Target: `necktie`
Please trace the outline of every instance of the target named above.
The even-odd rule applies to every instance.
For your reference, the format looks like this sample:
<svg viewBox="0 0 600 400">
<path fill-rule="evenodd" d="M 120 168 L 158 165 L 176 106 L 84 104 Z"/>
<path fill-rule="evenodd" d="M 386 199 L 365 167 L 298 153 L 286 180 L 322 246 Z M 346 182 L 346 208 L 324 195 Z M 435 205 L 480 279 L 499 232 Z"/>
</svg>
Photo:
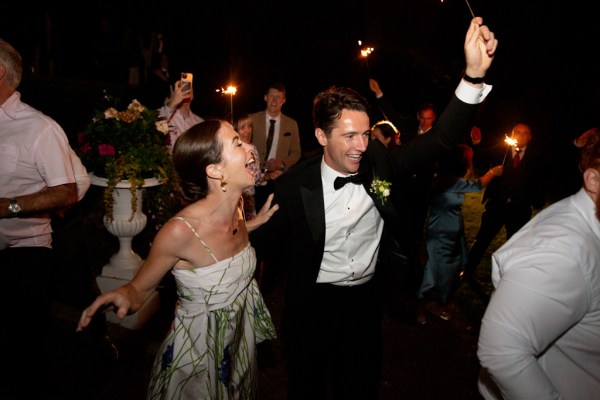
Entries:
<svg viewBox="0 0 600 400">
<path fill-rule="evenodd" d="M 361 184 L 363 179 L 362 175 L 360 174 L 356 174 L 354 175 L 350 175 L 346 177 L 336 177 L 334 181 L 334 189 L 337 190 L 343 187 L 345 184 L 350 182 L 356 184 Z"/>
<path fill-rule="evenodd" d="M 275 124 L 276 120 L 272 119 L 269 119 L 270 123 L 266 144 L 266 153 L 265 158 L 268 160 L 273 140 L 275 128 Z"/>
<path fill-rule="evenodd" d="M 517 150 L 515 155 L 513 159 L 513 169 L 517 168 L 518 165 L 520 161 L 520 150 Z"/>
</svg>

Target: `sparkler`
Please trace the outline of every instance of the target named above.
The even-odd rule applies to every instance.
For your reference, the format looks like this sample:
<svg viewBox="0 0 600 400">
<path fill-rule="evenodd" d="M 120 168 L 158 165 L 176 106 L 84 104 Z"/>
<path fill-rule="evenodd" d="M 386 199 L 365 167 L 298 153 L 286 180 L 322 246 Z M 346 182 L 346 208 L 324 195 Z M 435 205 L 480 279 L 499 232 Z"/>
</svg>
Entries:
<svg viewBox="0 0 600 400">
<path fill-rule="evenodd" d="M 467 6 L 473 18 L 475 18 L 475 16 L 468 0 L 465 0 Z M 445 2 L 443 1 L 445 0 L 441 0 L 441 3 Z"/>
<path fill-rule="evenodd" d="M 237 92 L 237 88 L 233 85 L 229 85 L 226 89 L 222 88 L 221 89 L 217 89 L 216 91 L 226 95 L 230 95 L 230 112 L 231 124 L 234 125 L 233 114 L 233 97 L 236 93 Z"/>
<path fill-rule="evenodd" d="M 475 16 L 468 0 L 465 0 L 466 4 L 468 7 L 471 14 L 474 19 L 475 17 Z"/>
<path fill-rule="evenodd" d="M 367 71 L 369 76 L 371 75 L 370 72 L 368 60 L 368 56 L 374 51 L 374 48 L 372 47 L 367 47 L 365 48 L 361 48 L 360 52 L 361 56 L 365 58 L 365 60 Z M 362 42 L 360 39 L 358 42 L 359 47 L 360 46 L 362 46 Z"/>
<path fill-rule="evenodd" d="M 508 144 L 504 157 L 502 164 L 502 166 L 504 166 L 508 151 L 511 147 L 513 147 L 518 151 L 519 149 L 517 140 L 512 138 L 513 137 L 508 137 L 508 135 L 505 135 L 505 137 L 504 142 Z"/>
</svg>

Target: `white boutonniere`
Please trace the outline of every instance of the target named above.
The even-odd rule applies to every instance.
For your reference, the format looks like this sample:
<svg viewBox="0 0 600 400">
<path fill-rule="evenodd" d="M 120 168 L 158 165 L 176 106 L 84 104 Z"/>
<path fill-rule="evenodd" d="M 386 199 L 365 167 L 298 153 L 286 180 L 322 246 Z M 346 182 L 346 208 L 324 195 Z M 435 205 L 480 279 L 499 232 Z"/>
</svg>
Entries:
<svg viewBox="0 0 600 400">
<path fill-rule="evenodd" d="M 390 190 L 391 184 L 390 182 L 384 180 L 380 180 L 376 175 L 370 185 L 370 192 L 376 195 L 377 199 L 384 205 L 386 202 L 390 194 Z"/>
</svg>

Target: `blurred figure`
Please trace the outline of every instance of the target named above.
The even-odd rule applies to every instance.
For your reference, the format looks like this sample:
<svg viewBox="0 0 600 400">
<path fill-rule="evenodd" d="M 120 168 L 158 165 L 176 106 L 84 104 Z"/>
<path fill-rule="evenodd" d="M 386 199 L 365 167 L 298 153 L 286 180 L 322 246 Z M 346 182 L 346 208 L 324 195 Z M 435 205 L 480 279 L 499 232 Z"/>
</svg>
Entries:
<svg viewBox="0 0 600 400">
<path fill-rule="evenodd" d="M 182 79 L 175 82 L 174 86 L 171 90 L 171 96 L 166 100 L 164 105 L 159 108 L 159 118 L 168 120 L 169 130 L 169 142 L 168 147 L 171 152 L 176 141 L 179 136 L 192 126 L 204 121 L 204 119 L 194 113 L 191 109 L 191 103 L 194 97 L 193 84 L 187 89 L 183 86 Z"/>
<path fill-rule="evenodd" d="M 400 176 L 401 184 L 404 188 L 402 208 L 406 208 L 409 227 L 409 236 L 412 242 L 409 246 L 410 253 L 410 273 L 405 283 L 406 289 L 413 295 L 421 282 L 423 267 L 427 254 L 424 242 L 424 236 L 425 224 L 431 199 L 430 189 L 434 175 L 435 162 L 423 164 L 417 169 L 406 175 Z M 368 86 L 375 95 L 379 107 L 384 116 L 398 127 L 401 137 L 401 143 L 405 144 L 419 136 L 425 134 L 431 130 L 437 118 L 435 107 L 430 103 L 422 103 L 417 110 L 416 119 L 405 117 L 396 110 L 385 96 L 378 82 L 370 77 Z"/>
<path fill-rule="evenodd" d="M 473 175 L 473 150 L 469 146 L 461 144 L 438 162 L 435 178 L 432 183 L 432 197 L 425 235 L 428 258 L 424 270 L 423 280 L 417 294 L 418 303 L 417 312 L 417 322 L 422 325 L 427 323 L 426 310 L 445 320 L 449 320 L 450 316 L 445 307 L 451 292 L 455 279 L 466 262 L 467 254 L 462 208 L 464 201 L 464 194 L 483 190 L 493 178 L 502 174 L 503 166 L 495 166 L 480 178 L 475 180 L 471 179 Z"/>
<path fill-rule="evenodd" d="M 255 182 L 254 184 L 244 189 L 242 195 L 244 202 L 244 214 L 246 220 L 250 220 L 255 217 L 256 213 L 255 200 L 255 185 L 261 182 L 262 176 L 260 166 L 260 161 L 256 147 L 252 142 L 253 129 L 252 120 L 249 114 L 246 113 L 241 115 L 237 120 L 235 128 L 243 142 L 251 146 L 251 152 L 254 158 L 254 162 L 249 167 L 253 171 Z"/>
<path fill-rule="evenodd" d="M 172 95 L 172 81 L 174 80 L 169 69 L 169 56 L 165 53 L 156 53 L 151 55 L 151 64 L 146 91 L 147 102 L 150 108 L 158 108 L 164 105 L 169 97 Z"/>
<path fill-rule="evenodd" d="M 52 283 L 55 261 L 55 254 L 52 247 L 51 212 L 67 210 L 78 201 L 77 180 L 73 167 L 79 164 L 63 130 L 54 120 L 21 101 L 21 94 L 17 90 L 21 82 L 23 67 L 21 55 L 8 43 L 0 38 L 0 160 L 0 264 L 3 270 L 3 279 L 7 284 L 18 288 L 18 305 L 6 307 L 5 316 L 10 323 L 2 332 L 2 342 L 7 344 L 5 356 L 10 360 L 10 367 L 5 371 L 2 392 L 10 398 L 46 398 L 52 396 L 47 392 L 49 385 L 49 342 L 53 329 L 51 312 L 52 298 Z M 36 385 L 22 385 L 23 371 L 31 370 L 32 362 L 42 366 L 36 371 Z M 2 304 L 15 304 L 15 296 L 7 290 L 2 290 Z M 35 344 L 31 339 L 25 332 L 35 334 Z"/>
<path fill-rule="evenodd" d="M 555 203 L 539 213 L 492 255 L 492 281 L 495 288 L 482 320 L 477 353 L 482 366 L 478 388 L 485 399 L 598 399 L 600 390 L 600 135 L 595 131 L 582 143 L 580 162 L 583 184 L 578 192 Z"/>
<path fill-rule="evenodd" d="M 87 327 L 92 317 L 106 307 L 114 307 L 118 318 L 137 312 L 169 271 L 173 274 L 177 283 L 178 300 L 174 322 L 155 358 L 149 381 L 147 398 L 169 398 L 210 399 L 227 397 L 234 393 L 240 398 L 257 398 L 257 370 L 256 345 L 262 341 L 275 338 L 275 329 L 268 310 L 253 277 L 256 265 L 255 251 L 248 241 L 247 226 L 243 218 L 240 199 L 244 188 L 255 183 L 246 166 L 253 162 L 250 146 L 242 142 L 228 121 L 209 120 L 193 126 L 180 137 L 173 150 L 173 161 L 180 178 L 184 195 L 190 204 L 165 223 L 156 236 L 149 254 L 132 280 L 123 286 L 101 295 L 82 313 L 77 329 L 81 330 Z M 250 230 L 269 219 L 277 209 L 276 205 L 255 218 Z"/>
<path fill-rule="evenodd" d="M 377 121 L 377 123 L 371 127 L 371 139 L 377 139 L 388 149 L 400 144 L 400 133 L 396 127 L 389 121 L 387 120 Z"/>
<path fill-rule="evenodd" d="M 485 208 L 481 218 L 480 228 L 469 251 L 468 260 L 464 270 L 463 279 L 469 282 L 474 282 L 475 271 L 490 244 L 503 227 L 505 227 L 507 240 L 530 220 L 532 213 L 532 209 L 541 209 L 544 205 L 545 198 L 541 174 L 542 156 L 534 146 L 529 146 L 532 139 L 531 127 L 523 123 L 518 123 L 512 128 L 511 137 L 516 140 L 517 146 L 503 147 L 501 154 L 496 154 L 494 159 L 497 164 L 504 160 L 504 174 L 499 178 L 494 180 L 485 190 L 482 200 L 485 204 Z"/>
</svg>

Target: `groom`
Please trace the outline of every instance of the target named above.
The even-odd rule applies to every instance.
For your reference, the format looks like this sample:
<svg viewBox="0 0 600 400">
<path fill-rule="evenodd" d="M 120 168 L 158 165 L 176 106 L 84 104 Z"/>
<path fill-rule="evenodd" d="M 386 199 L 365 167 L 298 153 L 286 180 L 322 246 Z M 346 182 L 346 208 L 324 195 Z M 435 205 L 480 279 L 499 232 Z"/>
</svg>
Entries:
<svg viewBox="0 0 600 400">
<path fill-rule="evenodd" d="M 275 181 L 275 201 L 280 207 L 270 220 L 251 234 L 251 244 L 260 252 L 276 247 L 282 248 L 286 258 L 272 264 L 287 268 L 288 281 L 282 331 L 288 365 L 288 399 L 323 399 L 329 391 L 335 399 L 377 399 L 380 365 L 380 306 L 377 287 L 373 278 L 385 227 L 397 238 L 406 224 L 396 212 L 395 199 L 403 188 L 393 187 L 390 197 L 369 192 L 373 178 L 393 182 L 396 173 L 404 174 L 434 160 L 450 148 L 458 144 L 470 129 L 478 107 L 490 90 L 481 79 L 490 66 L 498 42 L 493 35 L 478 16 L 470 24 L 465 40 L 466 74 L 436 126 L 429 133 L 399 148 L 387 162 L 367 148 L 370 132 L 367 100 L 351 89 L 332 87 L 318 94 L 314 100 L 313 117 L 316 138 L 323 148 L 323 154 L 304 161 Z M 343 177 L 357 179 L 342 186 L 334 183 Z"/>
</svg>

